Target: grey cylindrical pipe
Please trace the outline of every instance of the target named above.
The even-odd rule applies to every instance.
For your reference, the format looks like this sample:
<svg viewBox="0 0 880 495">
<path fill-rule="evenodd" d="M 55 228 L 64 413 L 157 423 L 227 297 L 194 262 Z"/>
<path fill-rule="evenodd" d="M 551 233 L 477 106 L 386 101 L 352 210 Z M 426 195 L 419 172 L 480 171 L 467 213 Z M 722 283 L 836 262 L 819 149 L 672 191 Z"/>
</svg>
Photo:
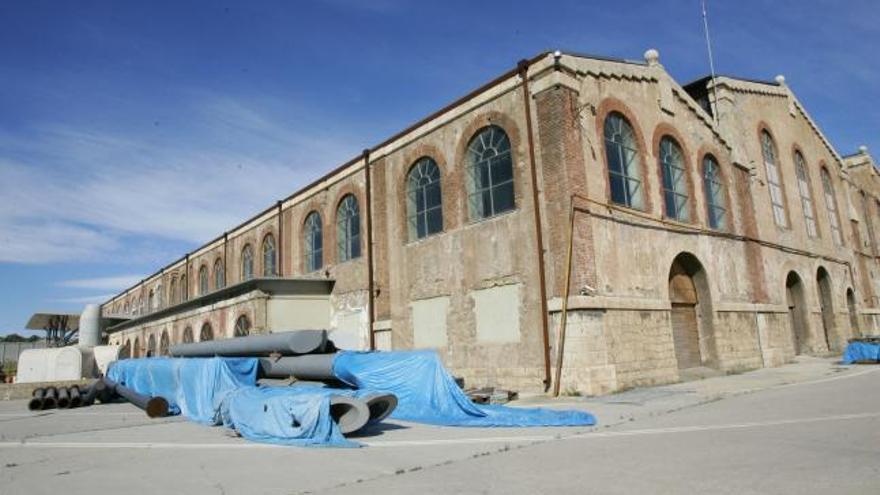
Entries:
<svg viewBox="0 0 880 495">
<path fill-rule="evenodd" d="M 280 332 L 264 335 L 257 335 L 212 341 L 173 345 L 170 349 L 170 355 L 181 357 L 239 356 L 268 356 L 275 353 L 287 356 L 323 352 L 327 347 L 327 330 L 300 330 L 298 331 Z"/>
<path fill-rule="evenodd" d="M 58 408 L 65 409 L 70 407 L 70 399 L 67 387 L 58 387 L 57 392 L 58 397 L 57 404 Z"/>
<path fill-rule="evenodd" d="M 309 354 L 311 355 L 283 357 L 278 359 L 260 358 L 260 372 L 261 376 L 273 378 L 281 378 L 293 376 L 300 380 L 336 380 L 333 371 L 333 364 L 336 354 Z"/>
<path fill-rule="evenodd" d="M 392 394 L 375 393 L 360 398 L 365 401 L 369 411 L 370 416 L 369 421 L 370 424 L 378 423 L 388 417 L 398 405 L 398 400 L 396 396 Z"/>
<path fill-rule="evenodd" d="M 42 409 L 48 409 L 55 408 L 57 404 L 57 390 L 52 386 L 46 388 L 44 393 L 42 405 Z"/>
<path fill-rule="evenodd" d="M 165 417 L 168 413 L 168 401 L 162 397 L 158 396 L 153 397 L 141 394 L 127 387 L 104 378 L 108 387 L 133 404 L 145 411 L 150 418 Z"/>
<path fill-rule="evenodd" d="M 73 408 L 80 407 L 82 404 L 82 399 L 79 387 L 75 385 L 70 387 L 68 391 L 70 398 L 70 407 Z"/>
<path fill-rule="evenodd" d="M 87 387 L 85 391 L 81 396 L 83 406 L 89 406 L 93 405 L 96 398 L 106 390 L 106 386 L 101 379 L 94 381 L 91 385 Z"/>
<path fill-rule="evenodd" d="M 330 414 L 333 419 L 338 425 L 342 434 L 350 434 L 364 427 L 370 419 L 370 412 L 366 403 L 362 400 L 351 397 L 341 396 L 330 396 Z"/>
<path fill-rule="evenodd" d="M 32 411 L 43 409 L 43 400 L 45 393 L 45 389 L 41 388 L 38 388 L 32 391 L 32 397 L 28 404 L 28 409 Z"/>
</svg>

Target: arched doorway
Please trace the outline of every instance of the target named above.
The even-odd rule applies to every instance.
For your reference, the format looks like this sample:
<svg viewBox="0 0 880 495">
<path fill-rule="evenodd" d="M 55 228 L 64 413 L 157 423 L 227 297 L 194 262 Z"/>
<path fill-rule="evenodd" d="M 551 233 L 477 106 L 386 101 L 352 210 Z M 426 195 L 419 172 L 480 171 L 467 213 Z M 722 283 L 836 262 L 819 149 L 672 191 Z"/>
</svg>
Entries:
<svg viewBox="0 0 880 495">
<path fill-rule="evenodd" d="M 796 272 L 792 271 L 788 273 L 786 280 L 786 300 L 795 354 L 803 354 L 807 349 L 807 328 L 806 309 L 804 287 L 801 279 Z"/>
<path fill-rule="evenodd" d="M 690 253 L 681 253 L 674 260 L 671 266 L 668 279 L 671 313 L 670 317 L 675 354 L 679 369 L 683 370 L 712 364 L 715 360 L 713 334 L 711 330 L 712 317 L 711 298 L 706 274 L 701 263 Z"/>
<path fill-rule="evenodd" d="M 133 345 L 132 352 L 131 354 L 133 358 L 139 358 L 140 356 L 140 342 L 139 337 L 136 337 Z"/>
<path fill-rule="evenodd" d="M 853 336 L 859 336 L 861 335 L 856 307 L 856 301 L 853 289 L 849 287 L 846 292 L 846 297 L 849 316 L 851 329 L 850 333 Z"/>
<path fill-rule="evenodd" d="M 832 300 L 832 290 L 830 276 L 825 268 L 819 267 L 817 274 L 817 283 L 824 337 L 827 350 L 831 350 L 829 335 L 834 328 L 834 314 Z"/>
</svg>

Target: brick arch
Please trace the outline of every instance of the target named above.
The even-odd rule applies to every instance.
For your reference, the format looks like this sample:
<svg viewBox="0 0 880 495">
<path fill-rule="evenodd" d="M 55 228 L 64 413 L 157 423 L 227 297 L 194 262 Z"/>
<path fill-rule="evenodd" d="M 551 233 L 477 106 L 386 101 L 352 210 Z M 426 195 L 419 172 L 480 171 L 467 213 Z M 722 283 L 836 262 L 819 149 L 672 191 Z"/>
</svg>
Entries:
<svg viewBox="0 0 880 495">
<path fill-rule="evenodd" d="M 780 151 L 780 145 L 776 136 L 767 122 L 760 120 L 756 126 L 756 136 L 762 165 L 764 163 L 763 152 L 761 141 L 762 134 L 765 132 L 770 136 L 773 144 L 776 156 L 780 185 L 782 192 L 783 200 L 783 204 L 787 225 L 786 229 L 791 229 L 792 225 L 788 194 L 786 185 L 785 174 L 783 168 L 783 157 Z M 766 165 L 762 169 L 766 179 L 768 200 L 770 199 L 769 184 L 769 180 L 766 175 Z M 774 219 L 774 225 L 779 228 Z M 771 215 L 772 213 L 772 200 L 771 202 Z"/>
<path fill-rule="evenodd" d="M 694 167 L 693 167 L 690 149 L 680 132 L 672 125 L 665 122 L 661 122 L 655 127 L 652 139 L 652 152 L 655 158 L 655 169 L 660 196 L 660 204 L 664 206 L 661 214 L 665 216 L 665 196 L 663 193 L 663 181 L 662 168 L 660 165 L 660 158 L 659 147 L 661 142 L 664 137 L 672 138 L 681 150 L 683 156 L 687 191 L 690 199 L 689 212 L 690 221 L 687 223 L 697 223 L 697 217 L 695 187 L 693 176 Z"/>
<path fill-rule="evenodd" d="M 440 171 L 441 202 L 442 200 L 441 210 L 443 218 L 443 232 L 451 231 L 458 227 L 459 213 L 457 207 L 456 196 L 458 189 L 452 187 L 455 179 L 455 175 L 446 161 L 445 156 L 438 148 L 430 144 L 423 143 L 413 147 L 404 153 L 402 161 L 402 173 L 396 182 L 395 195 L 400 206 L 396 221 L 404 227 L 400 231 L 399 241 L 404 244 L 409 242 L 407 223 L 408 203 L 406 195 L 407 181 L 410 172 L 417 161 L 424 157 L 431 158 L 437 165 Z"/>
<path fill-rule="evenodd" d="M 704 144 L 698 150 L 696 155 L 697 161 L 696 169 L 700 185 L 700 190 L 703 191 L 705 206 L 708 207 L 708 198 L 705 198 L 705 190 L 703 186 L 704 168 L 704 159 L 707 155 L 713 157 L 719 165 L 718 169 L 724 188 L 724 197 L 727 208 L 727 225 L 724 231 L 731 232 L 735 231 L 735 211 L 732 201 L 731 189 L 733 186 L 732 178 L 728 172 L 728 167 L 731 167 L 730 162 L 721 158 L 721 154 L 717 148 L 713 146 Z M 703 213 L 707 216 L 707 211 Z"/>
<path fill-rule="evenodd" d="M 511 156 L 513 163 L 514 185 L 514 199 L 515 211 L 523 206 L 524 188 L 528 187 L 527 161 L 519 125 L 511 116 L 498 111 L 492 110 L 473 116 L 461 132 L 455 150 L 455 163 L 461 164 L 450 183 L 450 187 L 454 187 L 462 193 L 456 206 L 458 208 L 457 219 L 460 225 L 465 225 L 471 221 L 468 216 L 465 162 L 468 145 L 477 132 L 486 127 L 494 125 L 504 130 L 508 137 L 511 145 Z"/>
<path fill-rule="evenodd" d="M 649 180 L 648 163 L 648 156 L 644 134 L 635 115 L 623 101 L 613 97 L 606 97 L 597 106 L 595 123 L 598 140 L 601 144 L 602 156 L 605 172 L 604 177 L 607 202 L 611 204 L 611 186 L 608 173 L 607 152 L 604 135 L 604 127 L 605 121 L 610 114 L 615 113 L 621 114 L 633 130 L 635 136 L 640 169 L 642 177 L 643 203 L 642 211 L 649 212 L 653 211 L 653 204 Z M 617 205 L 625 208 L 625 205 Z"/>
<path fill-rule="evenodd" d="M 339 187 L 336 191 L 333 202 L 329 204 L 332 208 L 327 214 L 322 237 L 329 242 L 329 247 L 331 245 L 332 257 L 328 259 L 328 250 L 326 245 L 324 248 L 324 265 L 337 264 L 337 234 L 336 230 L 338 211 L 339 207 L 346 196 L 350 195 L 354 196 L 358 204 L 360 219 L 360 233 L 359 240 L 362 258 L 366 250 L 365 213 L 365 194 L 360 186 L 349 181 Z M 322 217 L 322 221 L 326 218 Z"/>
</svg>

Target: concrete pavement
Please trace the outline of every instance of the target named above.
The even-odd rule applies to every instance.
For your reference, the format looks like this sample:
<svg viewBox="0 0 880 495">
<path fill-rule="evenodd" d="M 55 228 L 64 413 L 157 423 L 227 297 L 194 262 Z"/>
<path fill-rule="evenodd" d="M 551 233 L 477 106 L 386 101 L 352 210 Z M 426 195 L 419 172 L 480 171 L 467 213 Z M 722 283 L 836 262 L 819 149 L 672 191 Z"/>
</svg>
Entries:
<svg viewBox="0 0 880 495">
<path fill-rule="evenodd" d="M 875 493 L 880 485 L 878 435 L 880 420 L 879 367 L 841 367 L 829 359 L 801 358 L 794 365 L 629 392 L 601 398 L 564 398 L 554 401 L 532 396 L 519 404 L 582 408 L 595 413 L 601 424 L 595 428 L 548 428 L 502 429 L 448 428 L 392 422 L 360 439 L 367 449 L 300 449 L 254 444 L 228 435 L 222 428 L 203 427 L 177 418 L 150 420 L 127 403 L 75 410 L 28 413 L 22 401 L 0 402 L 0 493 L 87 493 L 123 489 L 130 493 L 301 493 L 305 492 L 470 493 L 606 493 L 706 491 L 724 493 L 819 493 L 833 486 L 838 493 Z"/>
</svg>

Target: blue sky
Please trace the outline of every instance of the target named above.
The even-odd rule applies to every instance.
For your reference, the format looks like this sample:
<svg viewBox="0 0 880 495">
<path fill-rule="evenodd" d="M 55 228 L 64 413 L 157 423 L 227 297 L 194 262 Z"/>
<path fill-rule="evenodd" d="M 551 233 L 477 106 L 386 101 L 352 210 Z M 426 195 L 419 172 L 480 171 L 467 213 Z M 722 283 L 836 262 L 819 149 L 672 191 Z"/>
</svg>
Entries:
<svg viewBox="0 0 880 495">
<path fill-rule="evenodd" d="M 435 2 L 328 0 L 308 2 L 76 1 L 0 2 L 0 334 L 20 330 L 32 312 L 40 310 L 79 311 L 86 302 L 102 300 L 213 237 L 375 143 L 542 50 L 558 49 L 636 59 L 648 48 L 658 48 L 666 69 L 683 84 L 709 72 L 698 0 L 663 1 Z M 708 1 L 717 72 L 768 80 L 781 73 L 841 153 L 848 154 L 864 143 L 880 155 L 880 4 L 876 0 L 852 1 Z"/>
</svg>

